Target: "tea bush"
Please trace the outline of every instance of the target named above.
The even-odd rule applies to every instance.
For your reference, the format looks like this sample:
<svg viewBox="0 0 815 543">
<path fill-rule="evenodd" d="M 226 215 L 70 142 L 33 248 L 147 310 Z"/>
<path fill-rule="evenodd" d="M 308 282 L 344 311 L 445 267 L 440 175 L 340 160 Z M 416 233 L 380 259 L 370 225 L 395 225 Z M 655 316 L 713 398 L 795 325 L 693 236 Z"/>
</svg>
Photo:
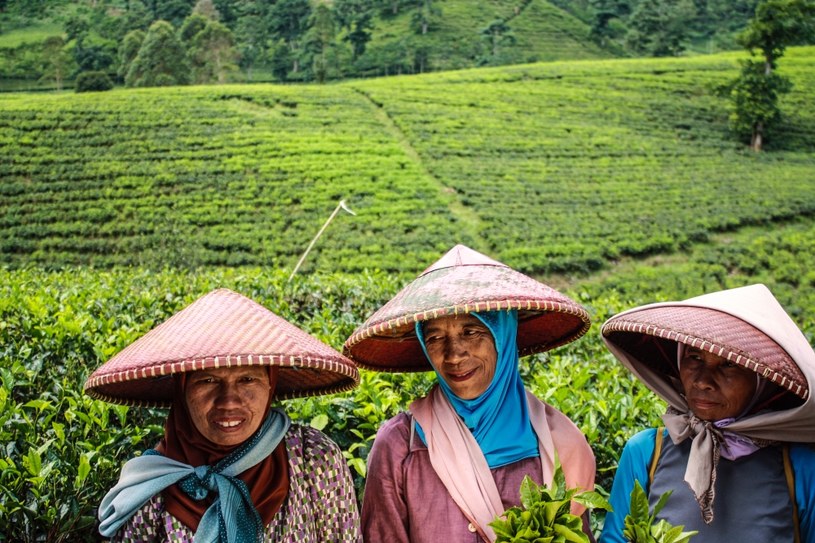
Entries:
<svg viewBox="0 0 815 543">
<path fill-rule="evenodd" d="M 0 527 L 0 542 L 97 541 L 95 514 L 102 496 L 114 484 L 123 461 L 154 444 L 162 435 L 165 412 L 105 404 L 83 395 L 82 386 L 89 373 L 121 349 L 200 296 L 218 287 L 229 287 L 251 298 L 337 348 L 366 317 L 413 278 L 376 272 L 297 276 L 289 283 L 285 272 L 256 268 L 216 268 L 200 271 L 68 268 L 51 271 L 30 267 L 0 270 Z M 522 375 L 530 390 L 568 415 L 587 436 L 597 456 L 599 490 L 608 491 L 622 444 L 636 431 L 658 423 L 665 404 L 622 369 L 601 343 L 599 327 L 611 315 L 641 303 L 681 298 L 758 281 L 766 282 L 812 341 L 815 333 L 815 254 L 815 221 L 805 220 L 766 232 L 756 230 L 734 233 L 688 251 L 680 261 L 637 263 L 611 276 L 575 283 L 566 291 L 589 310 L 594 323 L 585 337 L 562 348 L 521 360 Z M 341 446 L 362 496 L 367 456 L 378 426 L 428 390 L 433 381 L 432 374 L 379 374 L 362 370 L 361 386 L 348 393 L 283 402 L 292 419 L 321 428 Z"/>
</svg>

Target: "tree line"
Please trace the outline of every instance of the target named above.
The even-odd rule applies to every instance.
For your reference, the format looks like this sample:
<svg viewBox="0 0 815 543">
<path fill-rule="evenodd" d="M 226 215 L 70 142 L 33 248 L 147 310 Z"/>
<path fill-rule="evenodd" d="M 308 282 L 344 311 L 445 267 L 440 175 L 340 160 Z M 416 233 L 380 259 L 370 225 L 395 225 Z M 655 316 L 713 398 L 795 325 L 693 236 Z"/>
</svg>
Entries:
<svg viewBox="0 0 815 543">
<path fill-rule="evenodd" d="M 78 4 L 62 21 L 63 34 L 46 38 L 38 51 L 5 51 L 7 58 L 0 58 L 0 71 L 20 75 L 35 73 L 61 90 L 64 80 L 75 79 L 77 91 L 106 90 L 117 84 L 134 87 L 221 83 L 253 79 L 258 68 L 277 81 L 318 81 L 367 75 L 364 67 L 376 66 L 380 73 L 411 73 L 429 70 L 429 50 L 422 46 L 399 52 L 380 47 L 376 58 L 364 57 L 378 22 L 409 13 L 411 33 L 421 37 L 433 32 L 445 17 L 443 0 L 183 0 L 92 0 Z M 551 0 L 590 24 L 589 39 L 632 56 L 667 56 L 683 54 L 690 40 L 732 34 L 733 43 L 750 51 L 751 58 L 743 62 L 739 77 L 717 89 L 730 98 L 732 130 L 758 151 L 780 121 L 779 98 L 791 89 L 790 81 L 777 73 L 777 63 L 788 46 L 815 41 L 815 1 L 807 0 Z M 42 15 L 70 3 L 65 0 L 0 0 L 0 22 Z M 493 54 L 500 43 L 514 37 L 506 21 L 495 20 L 479 32 Z M 532 0 L 519 0 L 516 15 Z M 746 27 L 738 31 L 745 17 Z"/>
<path fill-rule="evenodd" d="M 257 70 L 263 70 L 265 80 L 288 81 L 315 81 L 369 75 L 371 67 L 391 73 L 413 73 L 427 67 L 426 54 L 417 46 L 409 44 L 397 51 L 385 49 L 376 57 L 359 62 L 373 36 L 375 21 L 408 14 L 411 21 L 409 33 L 421 36 L 432 31 L 442 14 L 439 0 L 141 0 L 95 0 L 83 3 L 68 11 L 64 0 L 0 0 L 0 22 L 39 17 L 50 12 L 70 13 L 60 17 L 64 35 L 46 39 L 39 54 L 26 51 L 6 52 L 7 57 L 6 76 L 25 78 L 33 74 L 51 81 L 59 88 L 66 79 L 76 77 L 85 72 L 103 72 L 116 82 L 128 85 L 207 83 L 255 80 Z M 146 73 L 151 62 L 166 64 L 154 78 Z"/>
</svg>

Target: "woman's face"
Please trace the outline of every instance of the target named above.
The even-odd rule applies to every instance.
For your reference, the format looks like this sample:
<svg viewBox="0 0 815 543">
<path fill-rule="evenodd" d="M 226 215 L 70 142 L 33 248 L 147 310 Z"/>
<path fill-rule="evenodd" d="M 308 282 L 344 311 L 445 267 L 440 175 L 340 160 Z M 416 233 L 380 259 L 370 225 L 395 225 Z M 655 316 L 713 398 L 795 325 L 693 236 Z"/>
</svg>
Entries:
<svg viewBox="0 0 815 543">
<path fill-rule="evenodd" d="M 476 398 L 488 388 L 495 374 L 497 354 L 493 337 L 487 326 L 476 317 L 468 314 L 453 316 L 447 316 L 434 319 L 424 324 L 423 329 L 426 350 L 434 367 L 456 396 L 466 400 Z"/>
<path fill-rule="evenodd" d="M 682 356 L 679 373 L 689 407 L 697 417 L 707 421 L 714 421 L 741 415 L 747 407 L 756 390 L 756 374 L 712 353 L 688 346 Z"/>
<path fill-rule="evenodd" d="M 269 369 L 265 366 L 246 366 L 205 370 L 193 372 L 187 377 L 185 389 L 185 401 L 192 422 L 200 433 L 213 443 L 224 446 L 238 445 L 255 433 L 262 423 L 271 396 Z"/>
</svg>

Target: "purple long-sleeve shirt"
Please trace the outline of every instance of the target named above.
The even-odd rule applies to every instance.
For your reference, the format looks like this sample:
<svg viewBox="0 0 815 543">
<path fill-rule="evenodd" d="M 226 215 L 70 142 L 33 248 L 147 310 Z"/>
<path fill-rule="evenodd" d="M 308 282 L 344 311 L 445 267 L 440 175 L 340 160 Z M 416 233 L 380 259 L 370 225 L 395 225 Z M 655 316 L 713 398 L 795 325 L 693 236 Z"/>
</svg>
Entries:
<svg viewBox="0 0 815 543">
<path fill-rule="evenodd" d="M 432 467 L 427 448 L 415 433 L 411 441 L 411 417 L 406 413 L 401 413 L 383 424 L 378 433 L 368 459 L 368 471 L 362 509 L 362 530 L 365 543 L 484 543 L 454 501 Z M 529 475 L 536 483 L 541 484 L 543 475 L 540 458 L 530 458 L 491 470 L 505 509 L 520 505 L 520 485 L 525 475 Z"/>
</svg>

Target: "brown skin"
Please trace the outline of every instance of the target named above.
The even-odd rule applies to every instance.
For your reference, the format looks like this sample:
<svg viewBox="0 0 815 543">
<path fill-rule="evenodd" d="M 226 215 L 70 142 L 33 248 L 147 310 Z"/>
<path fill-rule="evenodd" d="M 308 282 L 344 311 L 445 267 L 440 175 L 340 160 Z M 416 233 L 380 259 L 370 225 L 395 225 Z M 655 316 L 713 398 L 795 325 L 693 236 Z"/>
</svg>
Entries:
<svg viewBox="0 0 815 543">
<path fill-rule="evenodd" d="M 494 340 L 490 331 L 477 317 L 467 314 L 435 318 L 424 325 L 423 331 L 427 352 L 434 367 L 457 397 L 467 400 L 476 398 L 488 388 L 495 374 L 497 355 Z"/>
<path fill-rule="evenodd" d="M 692 347 L 686 347 L 681 361 L 679 373 L 689 407 L 697 417 L 707 421 L 714 421 L 741 415 L 755 394 L 756 386 L 756 374 L 721 357 L 709 352 Z"/>
<path fill-rule="evenodd" d="M 223 368 L 197 371 L 190 374 L 185 387 L 185 400 L 190 417 L 197 430 L 210 441 L 219 445 L 228 446 L 238 445 L 254 434 L 262 423 L 271 395 L 269 371 L 266 366 L 246 366 L 242 367 Z"/>
</svg>

